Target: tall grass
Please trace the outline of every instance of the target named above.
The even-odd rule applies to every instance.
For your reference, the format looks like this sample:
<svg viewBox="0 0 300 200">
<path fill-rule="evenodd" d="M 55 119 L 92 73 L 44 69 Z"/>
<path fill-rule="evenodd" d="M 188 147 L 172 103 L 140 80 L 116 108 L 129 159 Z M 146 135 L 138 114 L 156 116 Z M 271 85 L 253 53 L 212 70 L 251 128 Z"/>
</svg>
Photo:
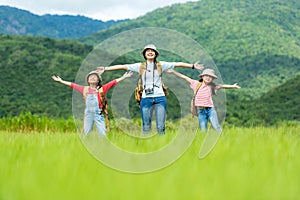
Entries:
<svg viewBox="0 0 300 200">
<path fill-rule="evenodd" d="M 282 127 L 224 128 L 224 132 L 212 152 L 204 159 L 198 159 L 199 150 L 204 138 L 199 132 L 190 148 L 175 163 L 163 169 L 151 173 L 137 174 L 124 173 L 111 169 L 95 159 L 84 147 L 76 133 L 65 134 L 61 133 L 51 134 L 44 133 L 28 134 L 22 134 L 11 132 L 0 132 L 0 199 L 10 200 L 61 199 L 128 199 L 132 200 L 139 199 L 168 199 L 172 200 L 183 199 L 254 199 L 298 199 L 299 193 L 300 177 L 300 127 L 287 125 Z M 121 134 L 115 133 L 108 137 L 113 143 L 123 145 L 124 141 L 129 145 L 128 149 L 138 151 L 148 145 L 147 141 L 135 142 L 136 139 L 123 138 Z"/>
<path fill-rule="evenodd" d="M 0 130 L 8 132 L 18 132 L 22 133 L 39 132 L 47 133 L 52 132 L 74 132 L 76 131 L 76 127 L 73 118 L 69 117 L 68 119 L 60 118 L 56 119 L 52 119 L 44 116 L 38 116 L 29 112 L 25 112 L 27 113 L 21 113 L 19 116 L 7 117 L 0 118 Z"/>
</svg>

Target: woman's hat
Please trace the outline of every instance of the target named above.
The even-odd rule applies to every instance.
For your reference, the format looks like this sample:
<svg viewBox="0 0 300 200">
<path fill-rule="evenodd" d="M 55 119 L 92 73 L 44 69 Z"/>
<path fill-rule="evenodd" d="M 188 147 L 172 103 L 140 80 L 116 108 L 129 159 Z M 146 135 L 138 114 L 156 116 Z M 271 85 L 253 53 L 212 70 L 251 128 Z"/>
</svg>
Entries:
<svg viewBox="0 0 300 200">
<path fill-rule="evenodd" d="M 215 72 L 213 69 L 207 69 L 203 70 L 203 71 L 199 76 L 200 78 L 205 75 L 211 76 L 212 77 L 216 79 L 217 79 L 217 75 L 216 77 Z"/>
<path fill-rule="evenodd" d="M 102 82 L 102 78 L 100 74 L 96 71 L 91 71 L 91 73 L 90 71 L 86 77 L 86 80 L 88 84 L 88 79 L 90 75 L 94 74 L 98 76 L 99 81 Z"/>
<path fill-rule="evenodd" d="M 149 44 L 145 46 L 142 52 L 143 57 L 146 59 L 145 54 L 145 52 L 147 49 L 151 49 L 155 51 L 156 53 L 156 57 L 160 56 L 159 55 L 159 52 L 156 47 L 156 46 L 152 44 Z"/>
</svg>

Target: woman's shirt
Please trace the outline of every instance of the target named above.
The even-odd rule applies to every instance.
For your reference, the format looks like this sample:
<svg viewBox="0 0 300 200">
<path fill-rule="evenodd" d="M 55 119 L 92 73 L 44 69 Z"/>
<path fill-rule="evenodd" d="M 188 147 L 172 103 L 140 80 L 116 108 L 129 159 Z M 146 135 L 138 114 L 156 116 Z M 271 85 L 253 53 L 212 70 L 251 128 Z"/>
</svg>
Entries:
<svg viewBox="0 0 300 200">
<path fill-rule="evenodd" d="M 161 77 L 158 72 L 156 68 L 154 71 L 154 63 L 152 62 L 147 62 L 146 68 L 142 76 L 143 88 L 144 88 L 142 96 L 142 98 L 150 97 L 154 97 L 165 96 L 162 86 L 162 82 Z M 136 63 L 134 64 L 126 64 L 126 67 L 127 65 L 129 71 L 131 71 L 139 73 L 140 67 L 142 63 Z M 172 70 L 174 67 L 175 63 L 171 62 L 169 62 L 159 61 L 162 66 L 162 72 L 166 70 L 171 68 Z M 149 94 L 146 94 L 145 91 L 147 89 L 153 89 L 153 93 Z"/>
</svg>

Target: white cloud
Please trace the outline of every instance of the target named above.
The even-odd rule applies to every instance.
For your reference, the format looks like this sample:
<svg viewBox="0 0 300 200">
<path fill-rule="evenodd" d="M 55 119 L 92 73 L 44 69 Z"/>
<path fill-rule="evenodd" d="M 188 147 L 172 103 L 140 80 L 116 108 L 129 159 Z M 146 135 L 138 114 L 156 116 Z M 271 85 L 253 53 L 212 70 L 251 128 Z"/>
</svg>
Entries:
<svg viewBox="0 0 300 200">
<path fill-rule="evenodd" d="M 30 11 L 35 14 L 41 15 L 46 14 L 60 14 L 81 15 L 96 19 L 105 21 L 113 19 L 124 19 L 128 18 L 132 19 L 145 14 L 146 13 L 156 9 L 157 8 L 167 6 L 176 3 L 185 3 L 191 0 L 143 0 L 139 1 L 135 0 L 75 0 L 53 0 L 49 1 L 33 0 L 0 0 L 0 5 L 7 5 Z"/>
</svg>

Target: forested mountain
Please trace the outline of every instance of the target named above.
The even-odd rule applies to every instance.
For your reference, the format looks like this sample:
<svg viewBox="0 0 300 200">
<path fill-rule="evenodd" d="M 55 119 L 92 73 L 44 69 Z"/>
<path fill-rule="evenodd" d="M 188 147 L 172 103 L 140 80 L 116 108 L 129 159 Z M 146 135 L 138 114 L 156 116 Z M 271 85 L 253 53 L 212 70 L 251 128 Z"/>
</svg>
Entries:
<svg viewBox="0 0 300 200">
<path fill-rule="evenodd" d="M 101 41 L 123 31 L 135 28 L 148 27 L 161 27 L 176 30 L 189 36 L 199 43 L 210 55 L 214 60 L 222 75 L 224 82 L 231 83 L 236 81 L 241 83 L 244 92 L 252 98 L 256 98 L 263 94 L 272 88 L 278 86 L 291 77 L 290 74 L 296 75 L 300 70 L 300 1 L 292 0 L 283 1 L 279 0 L 268 0 L 264 1 L 248 0 L 225 0 L 221 1 L 215 0 L 202 0 L 202 1 L 179 4 L 158 9 L 134 20 L 129 21 L 80 39 L 80 41 L 90 44 L 97 44 Z"/>
<path fill-rule="evenodd" d="M 88 35 L 96 32 L 100 30 L 108 28 L 114 25 L 128 20 L 120 20 L 116 21 L 112 20 L 105 22 L 99 20 L 95 20 L 85 17 L 81 16 L 61 15 L 51 15 L 49 14 L 40 16 L 31 13 L 27 11 L 7 6 L 0 6 L 0 33 L 9 34 L 19 35 L 23 35 L 44 36 L 52 38 L 74 38 Z"/>
<path fill-rule="evenodd" d="M 51 78 L 52 75 L 61 75 L 65 80 L 74 81 L 77 72 L 85 56 L 92 50 L 91 46 L 75 43 L 74 41 L 62 40 L 56 40 L 47 38 L 28 36 L 14 36 L 0 35 L 0 76 L 1 84 L 0 91 L 1 95 L 0 104 L 0 117 L 11 115 L 14 116 L 22 112 L 30 111 L 35 114 L 58 117 L 67 117 L 72 115 L 72 91 L 71 89 L 56 83 Z"/>
<path fill-rule="evenodd" d="M 134 20 L 122 23 L 79 40 L 87 45 L 65 40 L 60 41 L 42 37 L 14 36 L 0 35 L 0 72 L 1 84 L 0 117 L 11 115 L 16 115 L 23 111 L 30 111 L 35 114 L 59 117 L 66 117 L 72 115 L 72 90 L 51 80 L 51 74 L 57 74 L 70 81 L 74 81 L 77 71 L 84 59 L 96 44 L 120 32 L 140 27 L 162 27 L 176 30 L 189 36 L 202 45 L 214 60 L 222 76 L 223 82 L 231 84 L 237 81 L 243 88 L 239 90 L 227 90 L 227 113 L 226 122 L 239 125 L 264 124 L 271 124 L 279 120 L 299 120 L 299 80 L 300 62 L 300 7 L 298 1 L 291 0 L 285 1 L 268 0 L 259 2 L 253 0 L 235 1 L 225 0 L 220 2 L 215 0 L 204 0 L 197 2 L 191 2 L 183 4 L 177 4 L 156 10 Z M 102 76 L 105 82 L 119 76 L 122 72 L 106 73 Z M 120 63 L 140 61 L 141 57 L 133 58 L 122 57 L 114 61 Z M 193 78 L 197 78 L 197 74 L 193 73 L 189 70 L 182 71 Z M 176 111 L 172 110 L 174 106 L 170 103 L 167 111 L 171 113 Z"/>
<path fill-rule="evenodd" d="M 271 90 L 265 94 L 260 98 L 252 101 L 242 100 L 238 98 L 234 98 L 230 97 L 228 103 L 228 117 L 233 124 L 238 125 L 248 126 L 258 124 L 273 124 L 279 121 L 300 121 L 300 74 L 294 78 L 289 80 L 283 84 Z"/>
</svg>

